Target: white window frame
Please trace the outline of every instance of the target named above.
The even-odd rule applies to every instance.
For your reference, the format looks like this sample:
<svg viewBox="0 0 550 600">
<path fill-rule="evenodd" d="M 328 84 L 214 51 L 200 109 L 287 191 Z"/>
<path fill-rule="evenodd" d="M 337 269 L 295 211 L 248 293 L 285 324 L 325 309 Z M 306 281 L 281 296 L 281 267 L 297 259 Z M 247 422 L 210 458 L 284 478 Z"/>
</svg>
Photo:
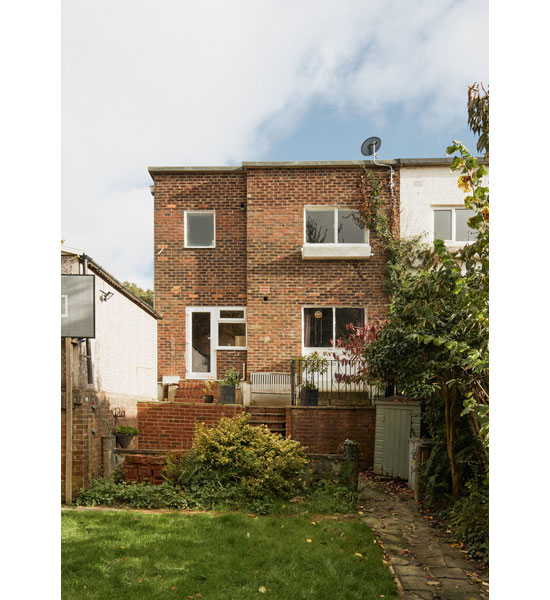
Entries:
<svg viewBox="0 0 550 600">
<path fill-rule="evenodd" d="M 306 305 L 302 306 L 302 331 L 301 335 L 302 353 L 304 356 L 315 352 L 320 353 L 324 353 L 328 352 L 333 353 L 339 349 L 335 346 L 336 325 L 336 309 L 345 308 L 363 309 L 364 313 L 364 322 L 361 326 L 366 327 L 368 318 L 367 315 L 367 306 L 361 306 L 337 305 L 332 306 L 314 304 L 310 305 Z M 332 317 L 332 338 L 334 341 L 334 346 L 318 347 L 305 346 L 304 342 L 305 332 L 305 309 L 312 309 L 310 308 L 323 309 L 332 309 L 333 316 Z"/>
<path fill-rule="evenodd" d="M 240 306 L 223 306 L 217 307 L 210 306 L 206 307 L 186 307 L 186 379 L 203 380 L 217 380 L 217 350 L 247 350 L 247 345 L 243 346 L 219 346 L 219 334 L 218 327 L 219 323 L 245 323 L 245 338 L 247 342 L 246 311 L 246 307 Z M 193 312 L 202 312 L 210 314 L 210 328 L 211 334 L 210 347 L 211 357 L 210 372 L 206 373 L 202 372 L 198 373 L 192 371 L 192 342 L 191 337 L 192 333 L 191 322 L 191 316 Z M 220 311 L 224 310 L 243 311 L 243 318 L 220 318 Z"/>
<path fill-rule="evenodd" d="M 304 237 L 303 236 L 305 246 L 353 246 L 359 244 L 370 244 L 370 230 L 365 225 L 364 232 L 364 242 L 353 242 L 349 243 L 343 242 L 338 242 L 338 210 L 351 210 L 359 212 L 360 209 L 337 205 L 327 206 L 313 205 L 306 205 L 304 209 L 303 227 Z M 334 242 L 313 243 L 307 242 L 307 211 L 326 211 L 328 210 L 332 210 L 334 214 Z"/>
<path fill-rule="evenodd" d="M 435 212 L 449 210 L 451 211 L 451 229 L 452 239 L 446 239 L 442 240 L 447 244 L 460 245 L 466 245 L 476 240 L 474 239 L 466 241 L 463 240 L 459 241 L 456 240 L 456 210 L 472 210 L 463 205 L 432 205 L 432 241 L 436 239 L 435 234 Z"/>
<path fill-rule="evenodd" d="M 217 344 L 216 349 L 223 350 L 246 350 L 247 348 L 246 307 L 219 307 L 217 316 L 216 327 Z M 223 323 L 245 323 L 245 346 L 223 346 L 219 345 L 219 325 Z M 221 311 L 228 311 L 230 310 L 235 311 L 239 310 L 243 310 L 243 318 L 222 318 L 220 315 Z"/>
<path fill-rule="evenodd" d="M 194 248 L 198 249 L 205 248 L 216 248 L 216 210 L 184 210 L 184 248 Z M 197 214 L 206 214 L 204 213 L 213 214 L 213 244 L 208 246 L 196 245 L 188 245 L 187 241 L 188 235 L 188 215 Z"/>
</svg>

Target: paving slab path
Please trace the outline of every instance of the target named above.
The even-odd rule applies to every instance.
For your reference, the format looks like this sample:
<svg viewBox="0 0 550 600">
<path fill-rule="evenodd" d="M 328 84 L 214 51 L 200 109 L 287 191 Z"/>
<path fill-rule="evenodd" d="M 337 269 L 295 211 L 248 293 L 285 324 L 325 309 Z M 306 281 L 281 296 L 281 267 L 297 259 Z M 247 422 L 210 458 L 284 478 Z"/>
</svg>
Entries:
<svg viewBox="0 0 550 600">
<path fill-rule="evenodd" d="M 407 600 L 486 600 L 488 596 L 488 574 L 475 569 L 473 564 L 467 560 L 464 553 L 451 545 L 443 533 L 430 524 L 430 520 L 421 514 L 411 493 L 394 491 L 380 479 L 366 479 L 362 476 L 360 502 L 363 507 L 362 520 L 371 527 L 384 551 L 387 562 L 394 574 L 401 598 Z"/>
</svg>

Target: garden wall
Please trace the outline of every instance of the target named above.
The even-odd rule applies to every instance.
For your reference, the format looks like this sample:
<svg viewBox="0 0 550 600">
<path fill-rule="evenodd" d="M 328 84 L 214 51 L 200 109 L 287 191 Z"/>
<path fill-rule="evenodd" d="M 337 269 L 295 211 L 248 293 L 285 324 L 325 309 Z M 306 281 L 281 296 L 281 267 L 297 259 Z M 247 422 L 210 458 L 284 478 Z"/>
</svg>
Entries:
<svg viewBox="0 0 550 600">
<path fill-rule="evenodd" d="M 198 403 L 168 402 L 138 402 L 139 449 L 183 450 L 191 448 L 194 434 L 195 424 L 201 422 L 210 425 L 215 424 L 223 417 L 232 417 L 243 413 L 244 409 L 242 405 L 235 404 L 231 405 Z"/>
<path fill-rule="evenodd" d="M 73 464 L 72 473 L 72 489 L 74 498 L 83 489 L 89 489 L 93 478 L 103 475 L 103 460 L 102 437 L 109 434 L 109 427 L 112 433 L 117 425 L 136 425 L 136 419 L 128 418 L 119 419 L 117 424 L 113 415 L 113 408 L 108 396 L 103 392 L 95 392 L 87 390 L 73 389 L 73 416 L 72 439 Z M 62 497 L 65 498 L 65 483 L 66 473 L 65 469 L 66 449 L 66 425 L 65 392 L 61 392 L 61 471 Z M 137 446 L 137 440 L 133 439 L 131 447 Z"/>
<path fill-rule="evenodd" d="M 359 467 L 364 468 L 372 468 L 374 460 L 375 423 L 376 411 L 374 407 L 286 407 L 286 429 L 293 439 L 297 440 L 307 447 L 308 454 L 340 454 L 342 450 L 341 445 L 347 438 L 360 444 Z"/>
<path fill-rule="evenodd" d="M 342 450 L 341 445 L 348 438 L 361 444 L 360 468 L 371 468 L 374 460 L 375 414 L 375 407 L 287 407 L 285 411 L 286 415 L 286 434 L 306 445 L 308 454 L 340 454 Z M 186 450 L 191 448 L 194 434 L 195 424 L 200 422 L 212 425 L 218 422 L 221 417 L 231 417 L 244 413 L 248 408 L 238 404 L 230 405 L 174 402 L 138 402 L 139 450 Z"/>
<path fill-rule="evenodd" d="M 167 460 L 165 455 L 129 454 L 123 454 L 124 460 L 123 465 L 124 481 L 128 483 L 149 481 L 154 484 L 160 484 L 164 482 L 162 475 L 162 471 L 166 465 Z"/>
</svg>

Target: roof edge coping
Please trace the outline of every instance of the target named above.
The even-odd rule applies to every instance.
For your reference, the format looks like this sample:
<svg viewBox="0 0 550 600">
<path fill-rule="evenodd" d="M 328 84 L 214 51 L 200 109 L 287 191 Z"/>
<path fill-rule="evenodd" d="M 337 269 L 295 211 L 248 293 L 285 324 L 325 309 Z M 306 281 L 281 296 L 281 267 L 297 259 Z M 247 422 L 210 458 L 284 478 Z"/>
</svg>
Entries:
<svg viewBox="0 0 550 600">
<path fill-rule="evenodd" d="M 333 167 L 352 167 L 363 166 L 367 167 L 386 166 L 427 166 L 450 165 L 455 157 L 437 157 L 433 158 L 413 158 L 379 159 L 377 165 L 371 160 L 313 161 L 243 161 L 241 166 L 155 166 L 148 167 L 148 171 L 151 175 L 155 174 L 217 172 L 221 173 L 234 172 L 240 172 L 248 169 L 261 168 L 297 168 L 310 167 L 314 168 Z M 486 165 L 490 162 L 482 157 L 476 157 L 478 163 Z"/>
</svg>

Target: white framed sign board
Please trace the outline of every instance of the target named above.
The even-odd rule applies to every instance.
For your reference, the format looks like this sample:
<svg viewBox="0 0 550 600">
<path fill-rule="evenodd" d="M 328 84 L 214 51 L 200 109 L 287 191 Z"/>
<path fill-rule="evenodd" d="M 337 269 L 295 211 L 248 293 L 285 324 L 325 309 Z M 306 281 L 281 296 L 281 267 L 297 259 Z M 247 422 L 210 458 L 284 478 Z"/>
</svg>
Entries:
<svg viewBox="0 0 550 600">
<path fill-rule="evenodd" d="M 73 274 L 61 275 L 61 337 L 80 338 L 95 338 L 95 275 L 91 274 L 81 275 Z"/>
</svg>

